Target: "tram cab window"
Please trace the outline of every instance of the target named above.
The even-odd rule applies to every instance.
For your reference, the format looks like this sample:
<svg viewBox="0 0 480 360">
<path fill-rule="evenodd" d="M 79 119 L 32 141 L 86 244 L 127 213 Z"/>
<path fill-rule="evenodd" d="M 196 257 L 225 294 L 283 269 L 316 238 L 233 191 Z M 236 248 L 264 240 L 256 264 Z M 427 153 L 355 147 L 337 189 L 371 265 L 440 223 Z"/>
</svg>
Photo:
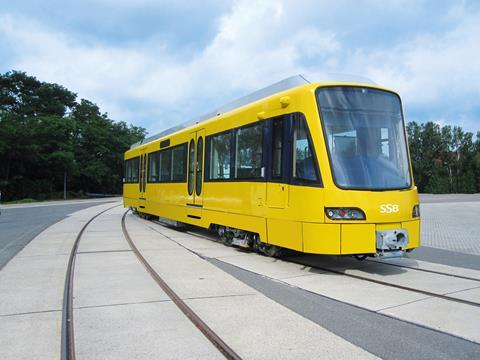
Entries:
<svg viewBox="0 0 480 360">
<path fill-rule="evenodd" d="M 256 125 L 244 127 L 237 129 L 235 137 L 235 178 L 241 179 L 256 178 L 262 177 L 263 175 L 262 167 L 263 167 L 262 161 L 263 157 L 263 124 L 258 124 Z"/>
<path fill-rule="evenodd" d="M 148 158 L 149 162 L 148 167 L 148 181 L 151 182 L 158 182 L 159 180 L 159 163 L 160 155 L 159 151 L 154 153 L 150 153 Z"/>
<path fill-rule="evenodd" d="M 308 136 L 308 132 L 305 119 L 301 118 L 294 121 L 293 138 L 293 172 L 294 178 L 309 181 L 318 181 L 318 176 L 316 170 L 315 160 L 313 154 L 314 149 Z"/>
<path fill-rule="evenodd" d="M 207 139 L 209 143 L 208 145 L 209 149 L 209 161 L 208 178 L 213 180 L 220 179 L 230 179 L 231 150 L 231 132 L 224 133 L 212 136 Z"/>
<path fill-rule="evenodd" d="M 172 156 L 171 149 L 167 149 L 169 150 L 161 151 L 160 154 L 160 181 L 163 182 L 167 182 L 171 180 L 172 166 Z"/>
</svg>

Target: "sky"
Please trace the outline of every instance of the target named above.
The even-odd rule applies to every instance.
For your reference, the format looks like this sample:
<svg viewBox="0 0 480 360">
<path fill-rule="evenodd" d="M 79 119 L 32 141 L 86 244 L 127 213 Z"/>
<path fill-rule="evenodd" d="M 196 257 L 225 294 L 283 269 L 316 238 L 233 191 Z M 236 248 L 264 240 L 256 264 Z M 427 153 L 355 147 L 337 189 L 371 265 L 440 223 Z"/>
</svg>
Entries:
<svg viewBox="0 0 480 360">
<path fill-rule="evenodd" d="M 0 73 L 15 70 L 23 71 L 43 81 L 58 83 L 96 104 L 113 119 L 144 127 L 152 134 L 206 113 L 223 104 L 287 77 L 302 73 L 341 73 L 368 77 L 378 84 L 399 92 L 402 97 L 406 121 L 433 121 L 443 125 L 459 126 L 474 133 L 480 130 L 480 1 L 416 0 L 276 0 L 204 0 L 200 1 L 172 0 L 0 0 Z"/>
</svg>

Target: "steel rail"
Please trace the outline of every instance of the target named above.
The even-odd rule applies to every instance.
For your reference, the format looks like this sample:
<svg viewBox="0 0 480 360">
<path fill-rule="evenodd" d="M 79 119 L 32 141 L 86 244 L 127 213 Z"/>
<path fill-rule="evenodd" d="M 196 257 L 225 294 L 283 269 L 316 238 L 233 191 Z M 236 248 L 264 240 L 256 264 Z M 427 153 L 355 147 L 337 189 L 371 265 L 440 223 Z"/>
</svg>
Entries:
<svg viewBox="0 0 480 360">
<path fill-rule="evenodd" d="M 395 267 L 406 268 L 414 270 L 441 275 L 451 277 L 480 282 L 480 278 L 477 278 L 461 275 L 445 273 L 440 271 L 427 269 L 419 268 L 413 266 L 389 263 L 375 260 L 370 260 L 366 259 L 365 261 L 367 261 L 371 263 L 376 263 L 384 265 L 393 266 Z"/>
<path fill-rule="evenodd" d="M 332 269 L 325 267 L 313 265 L 307 263 L 296 261 L 286 260 L 300 265 L 309 266 L 316 269 L 345 276 L 386 286 L 399 289 L 417 293 L 428 296 L 433 297 L 464 304 L 476 307 L 480 307 L 480 303 L 463 299 L 452 297 L 445 294 L 440 294 L 432 292 L 425 290 L 419 289 L 375 279 L 370 278 L 358 275 L 350 274 L 344 272 L 339 270 Z M 452 293 L 464 291 L 470 289 L 464 289 L 466 290 L 461 290 L 450 292 L 450 294 Z"/>
<path fill-rule="evenodd" d="M 314 265 L 296 260 L 292 260 L 287 257 L 285 260 L 297 264 L 307 266 L 327 272 L 343 275 L 348 277 L 370 282 L 399 289 L 413 292 L 432 297 L 440 298 L 446 300 L 460 303 L 476 307 L 480 307 L 480 303 L 463 299 L 456 298 L 445 294 L 440 294 L 420 289 L 392 283 L 359 275 L 349 274 L 342 271 L 320 266 Z M 433 271 L 411 267 L 408 267 L 416 270 L 434 273 L 436 274 L 469 280 L 480 281 L 479 279 L 472 278 L 464 276 Z M 193 231 L 187 231 L 189 234 L 206 239 L 216 241 L 213 237 L 206 236 L 202 234 L 198 234 Z M 402 265 L 388 264 L 377 261 L 370 261 L 373 262 L 388 265 L 403 267 Z M 458 290 L 450 293 L 460 292 L 465 290 Z"/>
<path fill-rule="evenodd" d="M 75 353 L 74 328 L 73 317 L 73 288 L 75 263 L 79 242 L 85 230 L 92 221 L 104 213 L 112 209 L 122 205 L 115 205 L 98 213 L 92 217 L 83 225 L 76 238 L 69 256 L 65 280 L 63 301 L 62 314 L 61 352 L 61 360 L 75 360 Z"/>
<path fill-rule="evenodd" d="M 122 228 L 124 235 L 132 250 L 142 264 L 153 279 L 187 317 L 204 335 L 225 357 L 227 359 L 238 360 L 242 358 L 229 346 L 204 322 L 169 286 L 152 267 L 139 251 L 130 236 L 126 227 L 125 219 L 129 210 L 127 210 L 122 217 Z"/>
</svg>

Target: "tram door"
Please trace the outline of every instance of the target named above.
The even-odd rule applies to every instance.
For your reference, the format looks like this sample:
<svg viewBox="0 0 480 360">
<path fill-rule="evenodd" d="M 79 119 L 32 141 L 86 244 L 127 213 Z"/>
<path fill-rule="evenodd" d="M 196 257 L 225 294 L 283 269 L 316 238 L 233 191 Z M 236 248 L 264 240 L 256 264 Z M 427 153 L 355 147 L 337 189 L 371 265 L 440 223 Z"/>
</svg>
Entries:
<svg viewBox="0 0 480 360">
<path fill-rule="evenodd" d="M 203 170 L 205 146 L 205 130 L 203 129 L 191 133 L 188 149 L 188 162 L 187 185 L 187 190 L 188 194 L 187 199 L 187 216 L 190 218 L 200 220 L 201 218 L 201 210 L 203 206 Z"/>
<path fill-rule="evenodd" d="M 139 208 L 144 209 L 146 204 L 146 191 L 147 163 L 147 154 L 143 153 L 140 155 L 139 168 Z"/>
</svg>

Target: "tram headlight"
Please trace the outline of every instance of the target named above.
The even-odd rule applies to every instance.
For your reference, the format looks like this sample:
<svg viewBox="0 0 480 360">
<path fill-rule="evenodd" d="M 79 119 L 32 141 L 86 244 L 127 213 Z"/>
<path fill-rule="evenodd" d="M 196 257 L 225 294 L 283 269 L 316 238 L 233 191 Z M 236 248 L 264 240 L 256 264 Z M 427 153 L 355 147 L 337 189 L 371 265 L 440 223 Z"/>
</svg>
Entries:
<svg viewBox="0 0 480 360">
<path fill-rule="evenodd" d="M 325 208 L 325 213 L 328 218 L 332 220 L 365 220 L 366 218 L 365 214 L 361 209 L 357 208 Z"/>
<path fill-rule="evenodd" d="M 417 205 L 414 205 L 412 212 L 412 217 L 415 218 L 420 217 L 420 208 L 419 204 L 415 204 Z"/>
</svg>

